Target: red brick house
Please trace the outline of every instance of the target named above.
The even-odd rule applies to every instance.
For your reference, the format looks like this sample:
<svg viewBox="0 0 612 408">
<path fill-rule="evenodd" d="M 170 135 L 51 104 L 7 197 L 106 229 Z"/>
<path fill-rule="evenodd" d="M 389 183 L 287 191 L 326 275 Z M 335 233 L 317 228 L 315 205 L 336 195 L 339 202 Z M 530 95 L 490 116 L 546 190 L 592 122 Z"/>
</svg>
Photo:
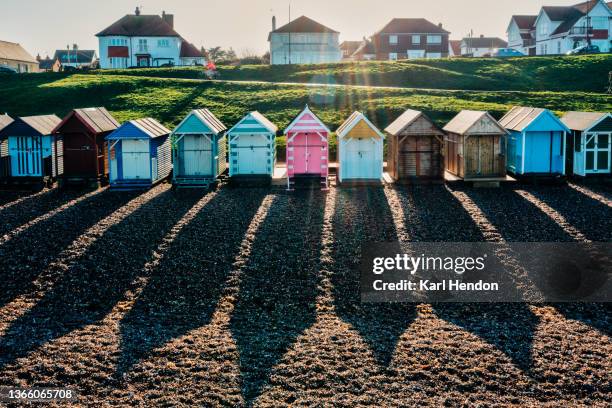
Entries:
<svg viewBox="0 0 612 408">
<path fill-rule="evenodd" d="M 449 54 L 449 32 L 443 29 L 442 24 L 436 25 L 425 19 L 421 18 L 395 18 L 379 31 L 372 36 L 372 46 L 376 53 L 376 60 L 390 60 L 424 58 L 446 58 Z"/>
</svg>

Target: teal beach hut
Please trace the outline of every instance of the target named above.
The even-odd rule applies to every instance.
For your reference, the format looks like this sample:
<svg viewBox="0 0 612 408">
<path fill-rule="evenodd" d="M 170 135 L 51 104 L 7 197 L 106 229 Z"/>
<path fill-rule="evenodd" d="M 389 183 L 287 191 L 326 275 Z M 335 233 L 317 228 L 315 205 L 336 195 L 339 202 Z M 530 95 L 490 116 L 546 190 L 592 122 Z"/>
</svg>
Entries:
<svg viewBox="0 0 612 408">
<path fill-rule="evenodd" d="M 514 107 L 499 122 L 509 133 L 506 140 L 507 158 L 506 167 L 508 172 L 517 176 L 565 176 L 565 136 L 570 130 L 550 111 L 546 109 L 526 107 Z"/>
<path fill-rule="evenodd" d="M 232 128 L 228 131 L 229 143 L 229 171 L 230 177 L 268 177 L 272 178 L 276 161 L 276 137 L 277 127 L 260 113 L 256 111 L 249 113 L 243 118 Z"/>
<path fill-rule="evenodd" d="M 192 110 L 172 133 L 172 146 L 174 166 L 173 183 L 174 187 L 207 187 L 216 182 L 217 177 L 226 171 L 227 166 L 226 157 L 227 150 L 225 132 L 227 128 L 218 118 L 207 109 Z"/>
</svg>

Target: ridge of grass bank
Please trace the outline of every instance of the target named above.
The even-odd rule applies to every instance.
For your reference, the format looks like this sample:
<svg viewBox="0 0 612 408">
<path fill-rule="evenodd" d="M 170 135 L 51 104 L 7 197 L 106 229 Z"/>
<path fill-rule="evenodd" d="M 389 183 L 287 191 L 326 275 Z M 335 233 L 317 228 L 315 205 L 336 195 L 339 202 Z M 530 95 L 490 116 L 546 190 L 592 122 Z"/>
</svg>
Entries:
<svg viewBox="0 0 612 408">
<path fill-rule="evenodd" d="M 612 54 L 581 56 L 517 58 L 499 59 L 494 58 L 417 60 L 390 62 L 386 61 L 352 62 L 329 64 L 281 66 L 259 65 L 227 66 L 218 67 L 222 78 L 226 80 L 249 81 L 313 83 L 333 84 L 462 90 L 519 91 L 561 91 L 606 92 L 609 83 L 608 76 L 612 68 Z M 104 75 L 108 74 L 192 79 L 203 79 L 204 75 L 202 67 L 188 68 L 159 68 L 95 71 Z"/>
</svg>

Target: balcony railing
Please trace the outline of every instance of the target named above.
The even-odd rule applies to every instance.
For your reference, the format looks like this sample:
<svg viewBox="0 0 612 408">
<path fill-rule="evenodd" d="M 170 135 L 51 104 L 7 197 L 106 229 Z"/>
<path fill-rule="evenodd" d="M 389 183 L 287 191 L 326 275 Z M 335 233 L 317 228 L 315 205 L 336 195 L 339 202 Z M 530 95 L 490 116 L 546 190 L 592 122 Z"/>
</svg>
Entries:
<svg viewBox="0 0 612 408">
<path fill-rule="evenodd" d="M 569 34 L 570 35 L 580 35 L 593 34 L 593 29 L 589 27 L 590 28 L 584 27 L 574 27 L 570 29 Z"/>
</svg>

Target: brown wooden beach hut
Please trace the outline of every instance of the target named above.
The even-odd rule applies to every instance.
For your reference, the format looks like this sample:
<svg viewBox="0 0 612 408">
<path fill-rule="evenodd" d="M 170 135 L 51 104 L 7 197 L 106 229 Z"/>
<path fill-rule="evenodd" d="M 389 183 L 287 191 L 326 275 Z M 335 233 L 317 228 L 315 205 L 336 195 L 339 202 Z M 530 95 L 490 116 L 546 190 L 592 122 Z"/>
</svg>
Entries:
<svg viewBox="0 0 612 408">
<path fill-rule="evenodd" d="M 391 177 L 397 181 L 402 182 L 442 181 L 444 174 L 443 148 L 444 144 L 444 132 L 426 115 L 422 112 L 408 109 L 390 125 L 385 130 L 389 136 L 388 141 L 388 171 Z"/>
<path fill-rule="evenodd" d="M 464 110 L 452 119 L 443 129 L 447 134 L 445 141 L 445 167 L 448 172 L 464 180 L 479 179 L 501 180 L 506 178 L 506 162 L 504 154 L 503 141 L 508 132 L 487 112 Z"/>
</svg>

